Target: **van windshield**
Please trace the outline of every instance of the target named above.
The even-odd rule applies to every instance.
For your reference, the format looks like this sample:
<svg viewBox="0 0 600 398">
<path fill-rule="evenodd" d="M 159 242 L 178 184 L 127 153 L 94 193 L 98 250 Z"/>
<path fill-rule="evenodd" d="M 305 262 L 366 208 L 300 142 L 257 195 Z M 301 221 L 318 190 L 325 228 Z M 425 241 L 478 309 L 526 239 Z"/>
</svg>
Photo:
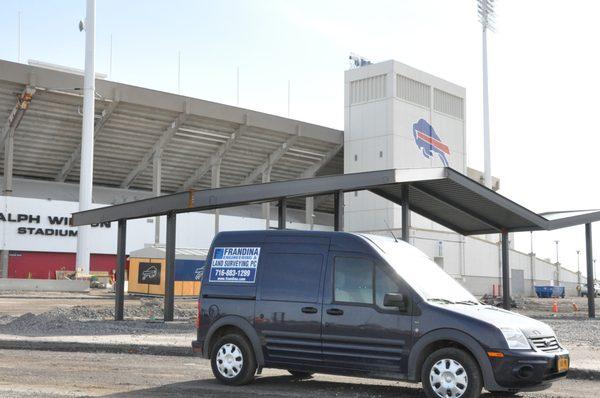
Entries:
<svg viewBox="0 0 600 398">
<path fill-rule="evenodd" d="M 393 238 L 371 235 L 361 235 L 370 245 L 374 247 L 404 281 L 410 285 L 423 299 L 443 303 L 479 304 L 478 300 L 459 283 L 419 250 L 403 241 L 396 242 Z"/>
</svg>

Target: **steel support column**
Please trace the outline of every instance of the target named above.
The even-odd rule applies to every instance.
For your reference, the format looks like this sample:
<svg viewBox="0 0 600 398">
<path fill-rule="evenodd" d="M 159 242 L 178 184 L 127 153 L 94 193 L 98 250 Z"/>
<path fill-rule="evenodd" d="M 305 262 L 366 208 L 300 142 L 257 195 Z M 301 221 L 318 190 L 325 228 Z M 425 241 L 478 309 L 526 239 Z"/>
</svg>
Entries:
<svg viewBox="0 0 600 398">
<path fill-rule="evenodd" d="M 117 262 L 115 286 L 115 321 L 123 320 L 124 316 L 124 288 L 125 276 L 126 254 L 126 231 L 127 221 L 124 219 L 118 221 L 117 250 Z"/>
<path fill-rule="evenodd" d="M 174 317 L 174 294 L 175 258 L 176 236 L 176 213 L 171 212 L 167 214 L 166 248 L 165 277 L 164 315 L 164 321 L 173 321 Z"/>
<path fill-rule="evenodd" d="M 158 151 L 154 154 L 153 163 L 153 194 L 156 198 L 161 195 L 162 176 L 162 151 Z M 160 242 L 160 215 L 155 218 L 155 233 L 154 242 L 157 246 Z"/>
<path fill-rule="evenodd" d="M 409 193 L 409 187 L 407 184 L 403 184 L 401 189 L 402 195 L 402 205 L 401 218 L 402 240 L 408 243 L 410 235 L 410 226 L 411 222 L 410 218 L 411 212 L 410 214 Z"/>
<path fill-rule="evenodd" d="M 15 126 L 10 128 L 7 134 L 5 144 L 4 171 L 4 181 L 3 194 L 6 196 L 11 196 L 13 188 L 13 163 Z"/>
<path fill-rule="evenodd" d="M 305 222 L 309 227 L 310 231 L 314 229 L 314 216 L 313 218 L 314 210 L 314 197 L 309 197 L 305 198 Z"/>
<path fill-rule="evenodd" d="M 287 199 L 283 198 L 279 200 L 278 213 L 278 229 L 282 230 L 286 228 L 287 214 Z"/>
<path fill-rule="evenodd" d="M 268 230 L 270 229 L 270 214 L 271 206 L 270 202 L 264 202 L 266 203 L 262 203 L 262 209 L 263 217 L 265 220 L 265 229 Z M 262 174 L 262 183 L 266 183 L 270 182 L 270 178 L 271 168 L 266 169 Z"/>
<path fill-rule="evenodd" d="M 220 188 L 221 164 L 220 160 L 211 166 L 211 189 Z M 220 225 L 219 220 L 220 210 L 215 208 L 214 215 L 214 230 L 215 236 L 219 231 L 219 227 Z"/>
<path fill-rule="evenodd" d="M 502 269 L 503 308 L 507 310 L 511 310 L 510 285 L 510 274 L 509 251 L 509 235 L 507 231 L 503 230 L 501 234 L 501 247 Z"/>
<path fill-rule="evenodd" d="M 593 250 L 592 249 L 592 223 L 585 223 L 586 247 L 586 254 L 587 276 L 587 288 L 588 293 L 587 297 L 588 301 L 588 316 L 591 318 L 595 318 L 595 307 L 594 280 Z"/>
<path fill-rule="evenodd" d="M 342 191 L 334 192 L 334 231 L 344 231 L 344 194 Z"/>
</svg>

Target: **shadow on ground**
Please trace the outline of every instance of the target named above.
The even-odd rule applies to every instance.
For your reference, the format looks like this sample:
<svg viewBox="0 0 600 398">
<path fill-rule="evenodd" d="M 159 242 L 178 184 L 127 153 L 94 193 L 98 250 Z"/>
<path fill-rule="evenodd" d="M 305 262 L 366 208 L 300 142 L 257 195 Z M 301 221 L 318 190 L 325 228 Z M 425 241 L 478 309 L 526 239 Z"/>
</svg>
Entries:
<svg viewBox="0 0 600 398">
<path fill-rule="evenodd" d="M 258 377 L 255 382 L 246 386 L 235 387 L 222 385 L 215 380 L 198 380 L 169 384 L 157 387 L 126 392 L 113 394 L 106 396 L 115 398 L 130 397 L 186 397 L 221 398 L 225 396 L 232 396 L 248 398 L 262 398 L 305 397 L 315 398 L 348 397 L 358 398 L 365 397 L 373 398 L 400 397 L 425 397 L 419 385 L 411 386 L 389 384 L 385 385 L 377 384 L 360 384 L 330 381 L 310 380 L 297 380 L 289 376 Z M 481 397 L 495 398 L 500 396 L 487 393 Z"/>
</svg>

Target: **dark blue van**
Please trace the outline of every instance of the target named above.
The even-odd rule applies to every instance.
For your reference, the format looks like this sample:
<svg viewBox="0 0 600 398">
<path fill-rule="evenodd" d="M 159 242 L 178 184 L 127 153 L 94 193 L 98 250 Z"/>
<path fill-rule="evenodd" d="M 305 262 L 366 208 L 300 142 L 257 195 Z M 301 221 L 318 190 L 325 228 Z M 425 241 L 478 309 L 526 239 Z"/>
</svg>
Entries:
<svg viewBox="0 0 600 398">
<path fill-rule="evenodd" d="M 315 372 L 417 382 L 422 382 L 427 397 L 479 397 L 483 387 L 492 392 L 544 389 L 554 380 L 565 376 L 569 367 L 569 356 L 549 326 L 533 319 L 481 303 L 419 250 L 401 241 L 386 237 L 338 232 L 284 231 L 222 232 L 215 237 L 206 264 L 199 301 L 197 340 L 192 342 L 193 350 L 210 359 L 214 376 L 223 383 L 238 385 L 249 383 L 264 367 L 285 369 L 298 378 L 308 378 Z"/>
</svg>

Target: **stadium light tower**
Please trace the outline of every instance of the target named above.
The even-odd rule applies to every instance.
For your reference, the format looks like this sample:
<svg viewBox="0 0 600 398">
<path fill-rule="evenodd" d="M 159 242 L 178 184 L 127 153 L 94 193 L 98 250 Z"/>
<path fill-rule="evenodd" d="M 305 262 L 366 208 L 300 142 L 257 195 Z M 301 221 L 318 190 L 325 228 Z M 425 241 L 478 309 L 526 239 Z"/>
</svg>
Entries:
<svg viewBox="0 0 600 398">
<path fill-rule="evenodd" d="M 479 17 L 482 27 L 483 65 L 483 111 L 484 133 L 484 182 L 485 186 L 491 189 L 492 187 L 491 165 L 490 142 L 489 119 L 488 81 L 487 48 L 487 30 L 494 31 L 494 4 L 495 0 L 477 0 L 477 5 Z"/>
<path fill-rule="evenodd" d="M 95 0 L 87 0 L 85 23 L 80 23 L 80 30 L 85 30 L 86 39 L 85 44 L 85 68 L 83 86 L 83 105 L 82 138 L 80 168 L 79 195 L 79 211 L 89 210 L 92 204 L 93 164 L 94 136 L 95 76 L 94 50 L 95 40 L 95 11 L 96 7 Z M 81 268 L 84 274 L 89 274 L 90 268 L 90 260 L 89 235 L 91 231 L 89 226 L 78 226 L 77 243 L 76 268 Z"/>
</svg>

